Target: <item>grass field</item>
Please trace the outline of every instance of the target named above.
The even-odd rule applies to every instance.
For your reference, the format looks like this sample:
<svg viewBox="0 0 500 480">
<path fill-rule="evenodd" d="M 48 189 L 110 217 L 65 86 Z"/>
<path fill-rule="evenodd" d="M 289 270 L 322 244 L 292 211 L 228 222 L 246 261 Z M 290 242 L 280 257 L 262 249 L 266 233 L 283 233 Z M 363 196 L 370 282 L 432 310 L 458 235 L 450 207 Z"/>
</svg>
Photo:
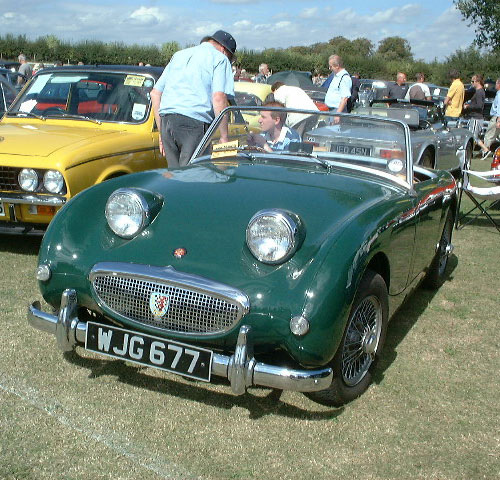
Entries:
<svg viewBox="0 0 500 480">
<path fill-rule="evenodd" d="M 500 479 L 499 386 L 499 259 L 500 235 L 487 223 L 479 222 L 454 233 L 455 252 L 450 261 L 447 281 L 437 293 L 419 289 L 397 314 L 389 327 L 386 347 L 372 387 L 362 397 L 339 410 L 320 406 L 298 393 L 253 389 L 246 396 L 234 397 L 226 383 L 203 384 L 118 361 L 96 358 L 79 348 L 76 354 L 62 354 L 56 347 L 55 338 L 29 327 L 26 320 L 27 303 L 40 298 L 34 277 L 39 240 L 31 238 L 0 236 L 0 480 L 85 479 L 326 479 L 462 479 Z"/>
</svg>

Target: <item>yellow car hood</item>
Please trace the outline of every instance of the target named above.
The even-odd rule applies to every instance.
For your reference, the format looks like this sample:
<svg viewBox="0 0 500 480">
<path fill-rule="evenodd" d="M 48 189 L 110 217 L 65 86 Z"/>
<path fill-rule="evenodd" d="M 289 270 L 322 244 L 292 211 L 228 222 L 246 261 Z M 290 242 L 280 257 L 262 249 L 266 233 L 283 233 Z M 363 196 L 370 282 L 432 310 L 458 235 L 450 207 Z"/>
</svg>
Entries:
<svg viewBox="0 0 500 480">
<path fill-rule="evenodd" d="M 40 156 L 45 157 L 62 148 L 73 145 L 78 148 L 88 143 L 92 143 L 97 137 L 101 137 L 105 135 L 115 135 L 121 133 L 116 130 L 103 130 L 102 125 L 98 128 L 86 127 L 75 127 L 74 124 L 70 127 L 51 124 L 4 124 L 0 126 L 0 154 L 4 154 L 24 156 Z"/>
</svg>

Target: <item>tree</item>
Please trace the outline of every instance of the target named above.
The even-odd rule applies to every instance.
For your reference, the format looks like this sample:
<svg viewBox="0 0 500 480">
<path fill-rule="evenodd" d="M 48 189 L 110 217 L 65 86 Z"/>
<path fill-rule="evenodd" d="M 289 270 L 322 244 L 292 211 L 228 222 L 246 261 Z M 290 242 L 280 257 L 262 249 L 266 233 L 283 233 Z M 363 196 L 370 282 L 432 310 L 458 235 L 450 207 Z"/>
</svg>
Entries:
<svg viewBox="0 0 500 480">
<path fill-rule="evenodd" d="M 397 36 L 388 37 L 380 41 L 378 49 L 377 54 L 382 56 L 388 60 L 412 60 L 413 56 L 409 42 L 401 37 Z"/>
<path fill-rule="evenodd" d="M 454 0 L 454 2 L 464 18 L 469 21 L 469 26 L 474 26 L 476 37 L 474 42 L 477 46 L 489 48 L 493 50 L 500 50 L 500 4 L 499 0 Z"/>
</svg>

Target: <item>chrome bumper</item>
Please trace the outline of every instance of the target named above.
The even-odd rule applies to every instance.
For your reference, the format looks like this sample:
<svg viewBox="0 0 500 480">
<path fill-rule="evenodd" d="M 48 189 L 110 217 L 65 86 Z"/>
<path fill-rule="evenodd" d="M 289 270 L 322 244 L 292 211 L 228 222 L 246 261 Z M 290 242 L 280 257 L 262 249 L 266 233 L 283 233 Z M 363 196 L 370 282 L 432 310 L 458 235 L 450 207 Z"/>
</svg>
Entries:
<svg viewBox="0 0 500 480">
<path fill-rule="evenodd" d="M 233 393 L 239 395 L 244 394 L 250 386 L 260 386 L 284 390 L 303 392 L 319 391 L 328 388 L 332 382 L 333 373 L 331 368 L 323 368 L 315 370 L 303 370 L 293 369 L 257 362 L 253 356 L 253 349 L 251 339 L 251 327 L 243 325 L 240 329 L 234 354 L 230 356 L 214 353 L 212 361 L 212 374 L 229 379 Z M 35 328 L 55 335 L 60 349 L 64 351 L 71 351 L 79 344 L 85 344 L 87 324 L 79 320 L 77 316 L 77 298 L 76 291 L 72 289 L 66 289 L 62 294 L 60 310 L 58 316 L 41 311 L 40 302 L 35 302 L 28 308 L 28 322 Z"/>
<path fill-rule="evenodd" d="M 30 205 L 53 206 L 61 206 L 66 203 L 66 199 L 61 196 L 40 195 L 32 194 L 34 195 L 24 194 L 12 194 L 2 193 L 0 196 L 0 202 L 5 202 L 11 204 L 25 204 Z"/>
</svg>

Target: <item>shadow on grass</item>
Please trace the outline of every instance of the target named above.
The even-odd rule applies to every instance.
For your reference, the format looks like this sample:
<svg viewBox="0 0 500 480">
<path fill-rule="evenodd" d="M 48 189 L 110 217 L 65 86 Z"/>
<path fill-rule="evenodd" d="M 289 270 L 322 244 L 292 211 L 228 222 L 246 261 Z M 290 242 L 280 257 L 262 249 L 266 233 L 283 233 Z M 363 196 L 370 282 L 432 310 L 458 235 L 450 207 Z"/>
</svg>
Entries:
<svg viewBox="0 0 500 480">
<path fill-rule="evenodd" d="M 388 326 L 384 348 L 379 361 L 373 375 L 373 381 L 378 384 L 382 382 L 384 378 L 384 372 L 395 360 L 397 356 L 397 348 L 418 320 L 421 315 L 425 311 L 437 292 L 437 290 L 426 289 L 421 285 L 410 295 L 396 312 L 391 319 Z M 446 272 L 445 283 L 453 279 L 453 273 L 458 264 L 458 258 L 454 255 L 450 255 Z"/>
<path fill-rule="evenodd" d="M 490 220 L 484 216 L 480 216 L 476 218 L 472 214 L 461 219 L 461 224 L 459 230 L 461 230 L 464 228 L 481 228 L 485 234 L 494 234 L 498 235 L 499 232 Z M 490 214 L 496 223 L 500 226 L 500 215 L 494 213 L 493 215 L 491 211 L 487 212 Z"/>
<path fill-rule="evenodd" d="M 207 391 L 205 383 L 178 377 L 178 381 L 163 377 L 153 377 L 146 374 L 147 367 L 140 366 L 120 360 L 102 360 L 85 358 L 74 352 L 69 352 L 64 354 L 66 360 L 76 365 L 90 370 L 90 379 L 102 376 L 115 376 L 121 382 L 130 386 L 194 401 L 222 409 L 228 409 L 239 407 L 248 410 L 251 419 L 258 419 L 268 415 L 277 415 L 295 419 L 314 420 L 323 420 L 334 419 L 343 412 L 343 408 L 333 408 L 326 411 L 309 411 L 296 406 L 284 403 L 280 399 L 282 390 L 270 390 L 265 397 L 252 395 L 253 388 L 244 395 L 238 396 L 231 394 L 229 382 L 221 378 L 213 377 L 210 383 L 223 385 L 228 389 L 228 393 L 223 393 L 211 390 Z"/>
<path fill-rule="evenodd" d="M 42 236 L 40 235 L 1 234 L 0 235 L 0 252 L 7 252 L 17 254 L 38 255 L 42 238 Z"/>
</svg>

